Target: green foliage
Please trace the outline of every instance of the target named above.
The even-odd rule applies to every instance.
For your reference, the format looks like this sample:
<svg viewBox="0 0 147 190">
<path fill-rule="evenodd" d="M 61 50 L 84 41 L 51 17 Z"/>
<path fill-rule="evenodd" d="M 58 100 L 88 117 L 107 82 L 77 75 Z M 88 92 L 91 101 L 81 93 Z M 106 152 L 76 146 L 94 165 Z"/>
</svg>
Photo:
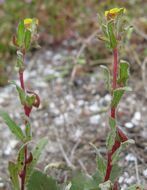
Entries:
<svg viewBox="0 0 147 190">
<path fill-rule="evenodd" d="M 22 141 L 24 141 L 25 137 L 25 136 L 22 131 L 20 127 L 16 124 L 6 112 L 0 111 L 0 115 L 3 119 L 4 121 L 7 125 L 11 131 L 16 137 L 18 139 Z"/>
<path fill-rule="evenodd" d="M 23 43 L 24 43 L 25 29 L 24 23 L 23 20 L 19 22 L 17 32 L 17 44 L 20 46 L 18 47 L 22 47 Z"/>
<path fill-rule="evenodd" d="M 25 93 L 23 89 L 17 85 L 15 81 L 11 81 L 11 83 L 15 85 L 18 93 L 19 95 L 20 100 L 22 105 L 25 105 L 26 101 L 26 97 Z"/>
<path fill-rule="evenodd" d="M 100 175 L 103 180 L 106 172 L 106 161 L 105 160 L 100 153 L 97 155 L 97 167 L 99 174 Z"/>
<path fill-rule="evenodd" d="M 109 125 L 112 130 L 114 130 L 116 127 L 116 120 L 114 118 L 110 117 L 109 118 Z"/>
<path fill-rule="evenodd" d="M 108 28 L 108 34 L 110 42 L 110 48 L 114 49 L 117 45 L 117 41 L 114 33 L 114 23 L 112 19 L 111 22 L 110 20 L 107 26 Z"/>
<path fill-rule="evenodd" d="M 78 190 L 76 189 L 81 190 L 98 190 L 98 180 L 97 182 L 96 178 L 86 176 L 85 174 L 81 173 L 76 173 L 76 174 L 71 181 L 71 186 L 70 190 Z"/>
<path fill-rule="evenodd" d="M 109 151 L 110 150 L 111 150 L 114 144 L 116 136 L 116 129 L 112 129 L 108 134 L 107 138 L 106 139 L 106 145 Z"/>
<path fill-rule="evenodd" d="M 11 180 L 14 188 L 14 190 L 20 190 L 19 185 L 18 172 L 17 165 L 15 163 L 11 162 L 9 162 L 8 168 L 10 175 Z"/>
<path fill-rule="evenodd" d="M 55 180 L 45 174 L 38 170 L 34 170 L 33 173 L 30 178 L 27 185 L 27 190 L 59 190 L 59 189 Z"/>
<path fill-rule="evenodd" d="M 25 48 L 28 49 L 30 48 L 31 38 L 31 31 L 30 30 L 26 30 L 25 35 L 25 39 L 24 40 L 25 44 Z"/>
<path fill-rule="evenodd" d="M 106 89 L 109 91 L 111 91 L 111 80 L 110 71 L 107 66 L 103 65 L 101 65 L 102 70 L 103 68 L 104 74 L 104 78 L 106 86 Z"/>
<path fill-rule="evenodd" d="M 108 134 L 106 141 L 106 145 L 109 151 L 110 150 L 111 150 L 114 144 L 116 137 L 116 120 L 114 118 L 110 117 L 109 120 L 109 125 L 111 129 L 111 130 Z"/>
<path fill-rule="evenodd" d="M 46 145 L 48 141 L 47 140 L 46 138 L 41 138 L 43 139 L 40 139 L 38 143 L 35 147 L 32 152 L 33 158 L 32 162 L 29 164 L 28 164 L 27 168 L 26 183 L 27 183 L 34 170 L 34 168 L 36 165 L 37 161 L 38 161 L 42 151 Z"/>
<path fill-rule="evenodd" d="M 118 88 L 113 91 L 113 97 L 111 105 L 113 107 L 117 107 L 125 91 L 129 91 L 127 92 L 131 91 L 131 88 L 129 87 L 120 87 L 122 88 Z"/>
<path fill-rule="evenodd" d="M 18 153 L 17 161 L 17 165 L 18 173 L 20 173 L 22 171 L 24 164 L 25 152 L 24 154 L 25 148 L 25 147 L 23 144 Z"/>
<path fill-rule="evenodd" d="M 31 140 L 32 136 L 31 130 L 31 126 L 29 122 L 28 121 L 25 127 L 26 141 L 27 141 Z"/>
<path fill-rule="evenodd" d="M 118 160 L 121 152 L 130 144 L 134 144 L 134 140 L 132 139 L 130 139 L 122 143 L 121 144 L 121 145 L 116 151 L 113 155 L 112 158 L 112 164 L 118 163 L 117 162 Z"/>
<path fill-rule="evenodd" d="M 117 84 L 121 84 L 126 85 L 129 75 L 129 66 L 128 62 L 127 62 L 123 60 L 121 60 L 119 65 L 120 65 L 119 71 L 120 69 L 119 74 L 119 78 L 117 82 L 119 83 Z"/>
<path fill-rule="evenodd" d="M 113 184 L 118 178 L 121 174 L 122 173 L 122 169 L 119 167 L 117 163 L 112 166 L 112 170 L 110 175 L 110 179 Z"/>
</svg>

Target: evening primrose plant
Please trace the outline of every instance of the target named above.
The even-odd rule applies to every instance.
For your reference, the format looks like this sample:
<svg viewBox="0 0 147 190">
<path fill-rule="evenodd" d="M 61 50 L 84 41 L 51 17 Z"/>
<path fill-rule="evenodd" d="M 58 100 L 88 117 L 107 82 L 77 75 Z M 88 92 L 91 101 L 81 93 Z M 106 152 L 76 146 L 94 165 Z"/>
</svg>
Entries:
<svg viewBox="0 0 147 190">
<path fill-rule="evenodd" d="M 126 8 L 115 8 L 110 10 L 106 11 L 104 15 L 99 16 L 99 21 L 103 34 L 99 39 L 103 40 L 113 55 L 113 68 L 112 72 L 105 66 L 101 66 L 106 76 L 106 86 L 112 96 L 109 118 L 109 123 L 110 131 L 106 139 L 107 152 L 106 159 L 101 155 L 99 150 L 92 144 L 91 144 L 95 150 L 97 155 L 96 160 L 97 166 L 93 175 L 88 175 L 82 172 L 73 171 L 73 177 L 69 180 L 67 179 L 64 183 L 59 185 L 56 180 L 46 174 L 46 168 L 43 172 L 35 168 L 37 162 L 42 151 L 47 143 L 47 139 L 44 138 L 39 141 L 32 151 L 27 147 L 33 140 L 31 132 L 30 114 L 31 114 L 34 107 L 38 108 L 40 104 L 40 96 L 30 89 L 26 88 L 24 80 L 24 72 L 25 68 L 24 61 L 27 52 L 34 43 L 36 44 L 38 36 L 37 31 L 37 27 L 39 23 L 37 19 L 28 18 L 19 22 L 17 30 L 17 34 L 13 37 L 13 43 L 17 50 L 17 61 L 16 65 L 19 77 L 19 85 L 14 81 L 10 81 L 16 88 L 23 109 L 24 115 L 22 122 L 22 126 L 20 126 L 6 113 L 0 110 L 0 114 L 11 131 L 20 142 L 21 145 L 15 162 L 10 161 L 8 167 L 12 184 L 14 190 L 91 190 L 119 190 L 118 178 L 122 169 L 118 166 L 118 162 L 120 155 L 124 148 L 130 144 L 134 143 L 133 139 L 128 139 L 128 137 L 118 125 L 117 122 L 117 109 L 120 101 L 125 93 L 131 91 L 131 88 L 127 84 L 129 76 L 129 63 L 124 60 L 119 60 L 118 56 L 120 45 L 127 28 L 126 25 L 125 18 Z M 127 189 L 129 190 L 143 190 L 143 186 L 135 185 Z M 25 125 L 25 128 L 21 127 Z"/>
<path fill-rule="evenodd" d="M 32 139 L 31 129 L 32 127 L 29 118 L 33 108 L 34 107 L 38 108 L 40 104 L 40 100 L 39 96 L 35 92 L 30 89 L 26 88 L 24 80 L 24 73 L 25 67 L 24 62 L 26 53 L 30 49 L 31 45 L 37 40 L 37 30 L 38 20 L 34 18 L 34 19 L 29 18 L 24 20 L 20 21 L 17 28 L 17 34 L 13 36 L 13 43 L 17 50 L 17 60 L 16 67 L 18 72 L 19 78 L 19 85 L 15 81 L 11 81 L 11 84 L 15 86 L 19 96 L 20 102 L 23 108 L 22 126 L 20 126 L 6 113 L 0 110 L 0 115 L 4 120 L 7 125 L 11 131 L 20 142 L 21 145 L 15 162 L 10 161 L 8 167 L 12 184 L 14 190 L 23 190 L 27 187 L 28 190 L 32 188 L 28 185 L 32 175 L 37 174 L 34 172 L 39 172 L 35 168 L 37 162 L 42 151 L 47 143 L 47 139 L 45 138 L 41 139 L 37 144 L 32 151 L 28 150 L 29 143 L 31 143 Z"/>
</svg>

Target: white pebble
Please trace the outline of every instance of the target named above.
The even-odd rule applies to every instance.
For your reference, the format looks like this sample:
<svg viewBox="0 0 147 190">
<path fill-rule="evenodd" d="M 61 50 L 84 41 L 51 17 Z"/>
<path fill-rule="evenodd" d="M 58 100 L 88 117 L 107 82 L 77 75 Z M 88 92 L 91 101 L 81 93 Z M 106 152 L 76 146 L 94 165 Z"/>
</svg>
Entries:
<svg viewBox="0 0 147 190">
<path fill-rule="evenodd" d="M 143 174 L 147 179 L 147 170 L 146 168 L 143 172 Z"/>
<path fill-rule="evenodd" d="M 128 161 L 136 161 L 136 157 L 132 154 L 131 153 L 127 155 L 125 159 Z"/>
<path fill-rule="evenodd" d="M 92 104 L 89 108 L 90 111 L 95 112 L 99 110 L 98 104 L 96 102 Z"/>
<path fill-rule="evenodd" d="M 127 122 L 126 124 L 125 122 L 125 127 L 130 129 L 134 127 L 134 126 L 131 122 Z"/>
<path fill-rule="evenodd" d="M 99 123 L 100 119 L 100 115 L 93 115 L 95 116 L 91 116 L 90 119 L 90 123 L 94 125 L 97 125 Z"/>
</svg>

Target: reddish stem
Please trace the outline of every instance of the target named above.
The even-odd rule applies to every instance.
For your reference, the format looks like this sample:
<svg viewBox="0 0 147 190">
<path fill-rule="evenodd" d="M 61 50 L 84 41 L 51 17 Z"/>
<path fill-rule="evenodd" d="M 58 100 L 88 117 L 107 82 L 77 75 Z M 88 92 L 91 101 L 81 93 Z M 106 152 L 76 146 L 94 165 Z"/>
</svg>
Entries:
<svg viewBox="0 0 147 190">
<path fill-rule="evenodd" d="M 23 75 L 24 71 L 25 70 L 21 69 L 19 71 L 19 78 L 21 86 L 22 89 L 25 90 L 24 81 Z"/>
<path fill-rule="evenodd" d="M 25 188 L 25 180 L 26 176 L 27 162 L 27 145 L 25 145 L 24 150 L 24 164 L 23 169 L 20 175 L 21 181 L 21 190 L 24 190 Z M 24 78 L 23 73 L 24 75 L 24 71 L 25 70 L 21 69 L 19 71 L 19 78 L 21 87 L 25 92 Z M 29 110 L 28 110 L 27 106 L 24 106 L 24 111 L 25 115 L 29 117 L 29 115 L 31 111 Z M 27 124 L 27 121 L 24 123 Z"/>
<path fill-rule="evenodd" d="M 111 150 L 109 152 L 108 150 L 107 159 L 107 163 L 106 174 L 104 180 L 105 181 L 109 180 L 111 174 L 112 168 L 112 157 L 116 150 L 120 147 L 122 141 L 123 142 L 129 139 L 127 137 L 116 125 L 117 129 L 117 132 L 120 138 L 120 142 L 119 140 L 115 140 L 115 142 Z M 115 49 L 114 47 L 113 54 L 114 59 L 113 64 L 113 77 L 112 86 L 113 92 L 117 87 L 117 78 L 118 62 L 118 51 L 117 46 Z M 115 119 L 116 117 L 116 109 L 115 107 L 111 107 L 111 117 Z M 113 189 L 117 189 L 116 187 Z"/>
</svg>

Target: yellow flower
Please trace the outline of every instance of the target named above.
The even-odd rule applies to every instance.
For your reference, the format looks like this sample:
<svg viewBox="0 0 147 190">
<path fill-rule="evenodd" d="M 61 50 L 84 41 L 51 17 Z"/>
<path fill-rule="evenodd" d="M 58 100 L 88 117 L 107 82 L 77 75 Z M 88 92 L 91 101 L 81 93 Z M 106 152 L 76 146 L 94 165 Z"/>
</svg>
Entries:
<svg viewBox="0 0 147 190">
<path fill-rule="evenodd" d="M 26 18 L 25 20 L 24 18 L 24 24 L 27 29 L 30 29 L 33 21 L 34 20 L 30 18 Z M 39 22 L 38 19 L 35 19 L 35 23 L 37 26 Z"/>
<path fill-rule="evenodd" d="M 125 13 L 126 11 L 126 9 L 124 8 L 115 8 L 111 9 L 107 11 L 105 11 L 105 15 L 107 18 L 111 18 L 114 19 L 114 18 L 122 13 Z"/>
</svg>

